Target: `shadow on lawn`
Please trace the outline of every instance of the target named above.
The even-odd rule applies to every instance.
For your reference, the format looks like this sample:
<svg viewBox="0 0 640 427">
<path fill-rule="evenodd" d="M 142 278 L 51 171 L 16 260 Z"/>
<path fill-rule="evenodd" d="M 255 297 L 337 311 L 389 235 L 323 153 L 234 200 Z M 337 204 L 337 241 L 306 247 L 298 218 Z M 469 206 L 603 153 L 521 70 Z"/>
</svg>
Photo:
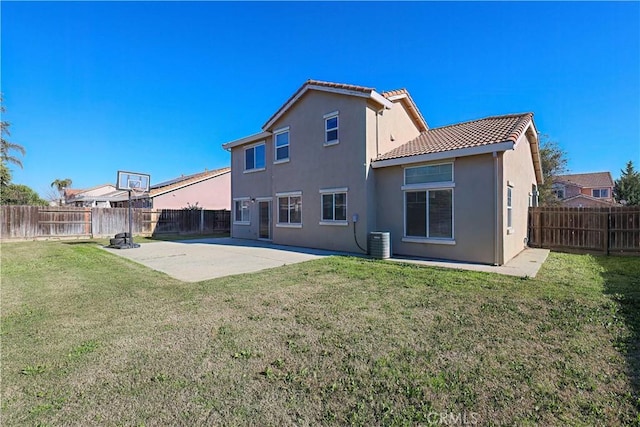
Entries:
<svg viewBox="0 0 640 427">
<path fill-rule="evenodd" d="M 620 304 L 620 313 L 630 333 L 626 339 L 622 338 L 616 345 L 626 358 L 628 373 L 635 394 L 634 399 L 635 404 L 640 410 L 640 258 L 634 257 L 597 256 L 597 261 L 603 268 L 602 276 L 604 280 L 604 291 Z"/>
</svg>

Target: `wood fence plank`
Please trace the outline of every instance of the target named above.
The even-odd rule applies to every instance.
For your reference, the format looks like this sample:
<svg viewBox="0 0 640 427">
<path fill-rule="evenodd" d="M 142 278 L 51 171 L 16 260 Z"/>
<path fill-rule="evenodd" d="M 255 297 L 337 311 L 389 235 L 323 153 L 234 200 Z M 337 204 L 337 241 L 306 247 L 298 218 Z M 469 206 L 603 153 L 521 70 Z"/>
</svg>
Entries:
<svg viewBox="0 0 640 427">
<path fill-rule="evenodd" d="M 529 226 L 530 246 L 574 251 L 626 254 L 640 255 L 640 207 L 584 208 L 550 207 L 530 207 L 529 212 Z"/>
<path fill-rule="evenodd" d="M 0 206 L 0 239 L 31 239 L 49 237 L 75 237 L 79 236 L 94 237 L 109 237 L 129 230 L 128 208 L 93 208 L 71 207 L 8 206 Z M 224 210 L 215 211 L 203 210 L 156 210 L 135 208 L 132 213 L 134 234 L 150 235 L 168 233 L 191 234 L 220 231 L 230 232 L 230 211 Z"/>
</svg>

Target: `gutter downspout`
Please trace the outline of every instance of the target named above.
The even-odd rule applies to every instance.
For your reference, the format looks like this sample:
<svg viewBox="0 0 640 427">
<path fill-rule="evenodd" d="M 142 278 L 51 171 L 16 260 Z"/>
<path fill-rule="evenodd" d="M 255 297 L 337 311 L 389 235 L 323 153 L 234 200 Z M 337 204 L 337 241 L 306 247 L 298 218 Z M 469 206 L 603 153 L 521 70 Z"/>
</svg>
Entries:
<svg viewBox="0 0 640 427">
<path fill-rule="evenodd" d="M 500 213 L 499 194 L 500 189 L 499 180 L 499 174 L 498 153 L 493 151 L 494 165 L 495 193 L 494 195 L 495 203 L 495 207 L 494 211 L 495 219 L 494 261 L 494 265 L 499 265 L 499 245 L 501 234 L 500 230 L 499 211 Z"/>
</svg>

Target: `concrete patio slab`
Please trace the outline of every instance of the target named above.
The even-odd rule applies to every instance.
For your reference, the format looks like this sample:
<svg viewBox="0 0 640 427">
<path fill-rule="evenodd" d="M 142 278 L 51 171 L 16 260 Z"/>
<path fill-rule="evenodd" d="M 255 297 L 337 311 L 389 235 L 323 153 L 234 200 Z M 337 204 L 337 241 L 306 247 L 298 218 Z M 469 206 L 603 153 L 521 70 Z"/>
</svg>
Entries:
<svg viewBox="0 0 640 427">
<path fill-rule="evenodd" d="M 356 254 L 289 246 L 275 245 L 268 242 L 228 238 L 208 238 L 178 241 L 162 241 L 142 244 L 139 248 L 129 249 L 103 249 L 169 275 L 181 281 L 194 282 L 232 275 L 255 272 L 270 268 L 312 260 L 334 255 L 363 256 Z M 549 250 L 528 248 L 503 266 L 494 266 L 450 261 L 395 257 L 387 260 L 393 262 L 406 262 L 420 265 L 478 271 L 524 277 L 534 277 L 548 256 Z"/>
<path fill-rule="evenodd" d="M 549 249 L 527 248 L 502 266 L 497 266 L 450 261 L 440 260 L 429 260 L 412 258 L 392 257 L 389 261 L 404 262 L 427 266 L 450 268 L 465 270 L 478 271 L 514 276 L 534 278 L 550 253 Z"/>
<path fill-rule="evenodd" d="M 333 252 L 314 249 L 275 245 L 266 242 L 228 238 L 207 238 L 201 239 L 174 241 L 163 241 L 141 244 L 139 248 L 127 249 L 115 249 L 104 247 L 105 250 L 144 265 L 155 270 L 163 272 L 179 280 L 187 282 L 194 282 L 238 274 L 256 272 L 262 270 L 311 260 L 337 254 Z"/>
</svg>

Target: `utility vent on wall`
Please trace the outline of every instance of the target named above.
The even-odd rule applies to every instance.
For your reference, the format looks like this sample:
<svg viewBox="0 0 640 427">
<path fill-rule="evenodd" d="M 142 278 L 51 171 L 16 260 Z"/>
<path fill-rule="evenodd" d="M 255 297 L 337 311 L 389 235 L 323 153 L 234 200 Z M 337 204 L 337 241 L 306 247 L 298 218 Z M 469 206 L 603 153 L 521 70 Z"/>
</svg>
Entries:
<svg viewBox="0 0 640 427">
<path fill-rule="evenodd" d="M 374 258 L 381 259 L 385 259 L 390 258 L 391 254 L 391 249 L 390 232 L 370 232 L 368 237 L 368 241 L 369 255 Z"/>
</svg>

